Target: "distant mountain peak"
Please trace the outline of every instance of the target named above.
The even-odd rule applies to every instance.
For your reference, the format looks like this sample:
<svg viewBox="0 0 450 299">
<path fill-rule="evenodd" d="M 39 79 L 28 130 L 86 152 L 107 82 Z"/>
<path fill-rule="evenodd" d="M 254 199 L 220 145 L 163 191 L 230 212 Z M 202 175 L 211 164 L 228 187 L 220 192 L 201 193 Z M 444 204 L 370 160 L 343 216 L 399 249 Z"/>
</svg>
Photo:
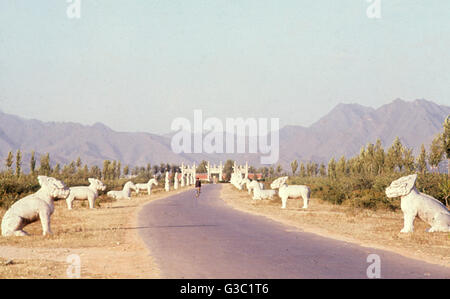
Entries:
<svg viewBox="0 0 450 299">
<path fill-rule="evenodd" d="M 92 127 L 93 128 L 105 130 L 111 130 L 111 131 L 113 130 L 101 122 L 97 122 L 93 124 Z"/>
<path fill-rule="evenodd" d="M 303 161 L 327 162 L 332 157 L 336 158 L 344 155 L 348 157 L 358 154 L 361 147 L 380 139 L 385 147 L 389 147 L 396 136 L 400 137 L 404 145 L 419 150 L 421 144 L 429 145 L 432 137 L 442 129 L 442 123 L 450 113 L 450 107 L 436 104 L 424 99 L 409 101 L 397 99 L 376 109 L 355 103 L 339 103 L 326 115 L 309 127 L 287 125 L 280 130 L 280 164 L 289 169 L 289 163 L 296 159 Z M 20 149 L 26 154 L 34 150 L 38 153 L 50 153 L 52 163 L 63 163 L 74 160 L 78 157 L 90 165 L 101 165 L 104 160 L 120 160 L 122 165 L 139 166 L 149 163 L 188 163 L 209 160 L 214 163 L 229 158 L 248 162 L 255 166 L 259 166 L 259 156 L 247 154 L 185 154 L 177 155 L 171 150 L 170 141 L 173 134 L 159 135 L 144 133 L 116 132 L 99 121 L 90 126 L 76 123 L 46 122 L 26 119 L 0 111 L 0 159 L 6 156 L 8 152 Z"/>
</svg>

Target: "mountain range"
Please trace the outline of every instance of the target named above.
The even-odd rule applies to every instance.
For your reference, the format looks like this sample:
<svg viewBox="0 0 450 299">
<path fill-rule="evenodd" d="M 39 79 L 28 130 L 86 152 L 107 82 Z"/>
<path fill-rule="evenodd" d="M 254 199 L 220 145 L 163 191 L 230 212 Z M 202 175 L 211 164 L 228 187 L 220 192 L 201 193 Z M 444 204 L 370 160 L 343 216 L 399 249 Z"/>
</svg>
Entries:
<svg viewBox="0 0 450 299">
<path fill-rule="evenodd" d="M 403 144 L 413 149 L 417 153 L 422 143 L 428 146 L 436 134 L 442 131 L 442 123 L 450 113 L 450 107 L 424 100 L 406 101 L 398 99 L 377 109 L 354 104 L 339 104 L 327 114 L 309 127 L 297 126 L 286 126 L 280 129 L 280 164 L 286 167 L 295 159 L 306 161 L 326 162 L 332 157 L 338 158 L 343 155 L 349 157 L 359 153 L 360 148 L 368 143 L 375 143 L 379 138 L 385 147 L 389 146 L 398 135 Z M 38 154 L 50 153 L 52 164 L 59 163 L 66 164 L 80 157 L 87 164 L 101 166 L 104 160 L 120 160 L 122 165 L 141 166 L 148 164 L 171 163 L 176 164 L 198 162 L 205 159 L 215 163 L 229 159 L 234 159 L 241 163 L 248 161 L 251 165 L 260 166 L 259 154 L 176 154 L 170 149 L 171 134 L 164 135 L 130 132 L 117 132 L 100 123 L 89 126 L 70 122 L 43 122 L 0 112 L 0 156 L 3 162 L 9 151 L 20 149 L 23 153 L 23 168 L 27 169 L 30 152 L 34 150 Z"/>
</svg>

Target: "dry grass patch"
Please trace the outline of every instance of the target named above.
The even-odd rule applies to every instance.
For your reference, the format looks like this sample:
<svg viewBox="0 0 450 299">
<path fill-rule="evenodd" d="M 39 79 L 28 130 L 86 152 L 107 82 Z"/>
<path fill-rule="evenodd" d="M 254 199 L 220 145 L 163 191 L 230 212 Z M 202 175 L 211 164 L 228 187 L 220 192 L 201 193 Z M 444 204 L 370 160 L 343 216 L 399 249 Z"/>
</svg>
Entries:
<svg viewBox="0 0 450 299">
<path fill-rule="evenodd" d="M 17 279 L 34 277 L 47 278 L 64 278 L 67 265 L 61 262 L 45 261 L 33 259 L 18 259 L 12 260 L 8 259 L 0 258 L 0 277 L 7 279 Z"/>
<path fill-rule="evenodd" d="M 151 196 L 140 194 L 137 198 L 134 194 L 131 200 L 123 200 L 111 201 L 102 196 L 96 209 L 90 210 L 83 201 L 74 201 L 73 210 L 68 210 L 64 200 L 55 202 L 55 211 L 51 219 L 51 228 L 54 235 L 42 236 L 42 229 L 39 221 L 24 227 L 31 236 L 23 237 L 0 237 L 0 278 L 65 278 L 67 266 L 66 258 L 71 254 L 78 254 L 81 259 L 81 278 L 159 278 L 159 271 L 148 250 L 138 236 L 137 214 L 142 206 L 150 201 L 160 199 L 183 191 L 181 190 L 167 192 L 158 189 L 153 191 Z M 5 210 L 0 210 L 0 217 L 4 216 Z M 14 262 L 8 264 L 9 259 Z"/>
<path fill-rule="evenodd" d="M 401 212 L 367 210 L 329 204 L 317 198 L 311 198 L 310 205 L 307 210 L 302 210 L 303 200 L 289 199 L 286 210 L 281 210 L 281 200 L 277 199 L 269 201 L 253 201 L 246 191 L 239 191 L 229 184 L 223 184 L 221 198 L 235 208 L 247 212 L 267 217 L 305 231 L 336 239 L 359 244 L 363 246 L 371 247 L 393 251 L 408 257 L 450 267 L 450 233 L 426 233 L 425 229 L 430 226 L 419 219 L 415 220 L 415 232 L 411 234 L 403 234 L 399 232 L 403 226 L 403 216 Z"/>
</svg>

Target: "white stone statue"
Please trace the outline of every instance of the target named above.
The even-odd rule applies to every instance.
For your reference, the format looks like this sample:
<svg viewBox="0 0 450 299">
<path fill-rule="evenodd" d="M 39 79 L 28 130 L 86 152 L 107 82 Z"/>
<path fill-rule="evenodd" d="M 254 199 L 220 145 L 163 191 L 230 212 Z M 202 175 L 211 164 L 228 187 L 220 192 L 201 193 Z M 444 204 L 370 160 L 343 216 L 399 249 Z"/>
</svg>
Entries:
<svg viewBox="0 0 450 299">
<path fill-rule="evenodd" d="M 386 190 L 386 194 L 388 198 L 401 197 L 401 207 L 404 217 L 404 226 L 401 232 L 404 233 L 409 233 L 414 231 L 414 221 L 417 216 L 432 227 L 426 230 L 429 232 L 450 232 L 450 212 L 443 204 L 436 199 L 428 195 L 419 192 L 415 187 L 415 183 L 418 175 L 416 174 L 400 178 L 392 182 L 390 186 Z"/>
<path fill-rule="evenodd" d="M 307 209 L 308 207 L 310 195 L 311 193 L 310 188 L 304 185 L 295 185 L 287 186 L 286 182 L 288 178 L 287 176 L 276 179 L 276 180 L 272 182 L 271 187 L 273 189 L 279 189 L 278 194 L 282 201 L 282 209 L 286 208 L 288 198 L 298 198 L 303 197 L 303 209 Z"/>
<path fill-rule="evenodd" d="M 169 176 L 169 172 L 166 172 L 165 179 L 165 190 L 166 192 L 170 191 L 170 185 Z"/>
<path fill-rule="evenodd" d="M 238 190 L 242 190 L 242 175 L 239 173 L 232 173 L 231 176 L 230 183 L 238 189 Z"/>
<path fill-rule="evenodd" d="M 100 180 L 93 178 L 89 178 L 88 180 L 90 184 L 89 186 L 82 186 L 70 187 L 70 193 L 66 200 L 67 206 L 69 210 L 71 210 L 75 199 L 80 200 L 88 200 L 89 208 L 93 209 L 94 207 L 95 201 L 98 197 L 98 191 L 105 191 L 106 187 Z"/>
<path fill-rule="evenodd" d="M 180 182 L 181 187 L 185 187 L 185 177 L 184 173 L 181 173 L 181 180 L 180 178 L 181 184 Z"/>
<path fill-rule="evenodd" d="M 1 225 L 2 235 L 5 236 L 24 236 L 28 234 L 22 229 L 27 225 L 38 220 L 40 220 L 42 227 L 43 235 L 51 234 L 50 223 L 50 218 L 54 210 L 54 199 L 64 199 L 68 196 L 70 191 L 61 181 L 51 177 L 43 176 L 38 176 L 38 181 L 41 187 L 36 193 L 27 196 L 14 203 L 6 212 L 3 217 Z"/>
<path fill-rule="evenodd" d="M 191 174 L 189 173 L 187 173 L 186 184 L 187 186 L 191 185 Z"/>
<path fill-rule="evenodd" d="M 264 190 L 264 184 L 256 181 L 257 180 L 253 180 L 253 181 L 248 178 L 244 178 L 241 182 L 241 186 L 245 185 L 248 191 L 248 194 L 251 194 L 252 191 L 255 186 L 255 184 L 258 184 L 260 189 L 263 190 Z"/>
<path fill-rule="evenodd" d="M 174 190 L 177 190 L 179 185 L 178 180 L 178 172 L 175 172 L 174 177 Z"/>
<path fill-rule="evenodd" d="M 276 191 L 274 190 L 265 190 L 261 189 L 260 183 L 255 180 L 254 180 L 249 185 L 253 191 L 253 200 L 271 199 L 276 195 Z"/>
<path fill-rule="evenodd" d="M 114 190 L 107 192 L 107 196 L 111 197 L 115 199 L 131 199 L 131 190 L 133 190 L 138 191 L 135 189 L 137 189 L 134 183 L 130 181 L 128 181 L 124 186 L 122 190 L 119 191 L 115 190 Z"/>
<path fill-rule="evenodd" d="M 158 182 L 156 178 L 151 178 L 147 183 L 143 184 L 135 184 L 136 188 L 136 193 L 139 194 L 140 190 L 146 190 L 149 196 L 151 194 L 151 190 L 153 185 L 157 186 L 158 184 Z"/>
<path fill-rule="evenodd" d="M 250 191 L 249 186 L 251 182 L 251 180 L 247 178 L 244 178 L 240 183 L 242 189 L 243 185 L 244 187 L 245 185 L 249 195 L 250 193 L 251 195 L 251 189 Z"/>
</svg>

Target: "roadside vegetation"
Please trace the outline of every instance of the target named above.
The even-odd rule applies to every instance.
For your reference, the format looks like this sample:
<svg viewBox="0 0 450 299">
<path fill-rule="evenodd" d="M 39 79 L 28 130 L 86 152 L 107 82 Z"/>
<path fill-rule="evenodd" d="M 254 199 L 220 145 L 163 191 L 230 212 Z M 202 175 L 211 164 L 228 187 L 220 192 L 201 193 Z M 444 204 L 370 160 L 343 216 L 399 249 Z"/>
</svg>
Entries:
<svg viewBox="0 0 450 299">
<path fill-rule="evenodd" d="M 399 199 L 391 200 L 385 196 L 385 189 L 393 181 L 403 176 L 415 173 L 419 173 L 416 185 L 418 190 L 432 196 L 440 201 L 448 207 L 450 203 L 450 118 L 447 118 L 443 126 L 443 132 L 435 136 L 428 150 L 422 145 L 420 153 L 415 157 L 412 150 L 402 144 L 400 139 L 396 138 L 392 145 L 386 149 L 382 146 L 381 140 L 377 140 L 375 144 L 370 143 L 361 148 L 359 155 L 348 158 L 344 156 L 337 158 L 332 158 L 327 164 L 323 163 L 319 164 L 314 162 L 300 163 L 296 160 L 291 162 L 291 173 L 283 172 L 281 165 L 257 169 L 266 175 L 266 187 L 276 178 L 285 175 L 289 175 L 288 184 L 301 184 L 308 185 L 311 189 L 313 196 L 336 205 L 348 205 L 356 208 L 397 210 L 400 204 Z M 445 158 L 447 159 L 448 167 L 448 174 L 439 173 L 439 167 Z"/>
</svg>

